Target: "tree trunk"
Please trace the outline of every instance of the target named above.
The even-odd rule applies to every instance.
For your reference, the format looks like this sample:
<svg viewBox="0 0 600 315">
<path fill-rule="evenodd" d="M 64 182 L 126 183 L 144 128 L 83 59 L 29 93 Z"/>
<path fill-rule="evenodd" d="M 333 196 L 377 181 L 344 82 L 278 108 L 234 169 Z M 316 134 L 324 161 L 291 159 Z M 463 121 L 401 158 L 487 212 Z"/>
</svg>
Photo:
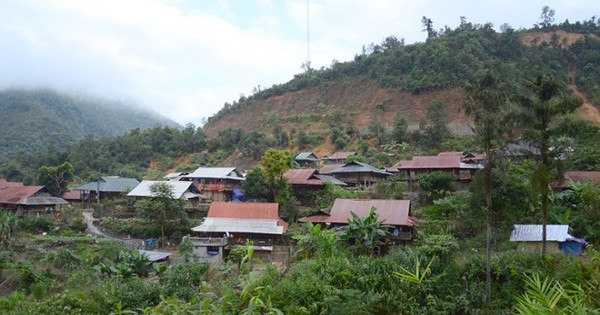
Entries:
<svg viewBox="0 0 600 315">
<path fill-rule="evenodd" d="M 485 168 L 485 194 L 487 207 L 486 226 L 486 278 L 487 300 L 489 304 L 491 301 L 491 281 L 492 283 L 491 274 L 491 217 L 493 208 L 492 207 L 492 168 L 491 161 L 489 160 Z M 488 153 L 488 160 L 491 159 L 489 152 Z"/>
</svg>

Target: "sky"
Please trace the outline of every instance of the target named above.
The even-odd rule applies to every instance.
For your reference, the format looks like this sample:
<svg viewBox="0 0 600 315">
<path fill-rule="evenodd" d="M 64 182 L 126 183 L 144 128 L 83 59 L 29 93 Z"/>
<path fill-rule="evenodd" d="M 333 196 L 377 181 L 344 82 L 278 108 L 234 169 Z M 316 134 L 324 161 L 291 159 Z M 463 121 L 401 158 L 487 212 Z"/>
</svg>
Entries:
<svg viewBox="0 0 600 315">
<path fill-rule="evenodd" d="M 516 29 L 529 28 L 540 21 L 541 8 L 546 5 L 555 11 L 555 21 L 583 21 L 600 15 L 600 7 L 595 0 L 526 0 L 485 1 L 481 0 L 410 0 L 115 0 L 90 1 L 74 0 L 0 0 L 0 89 L 15 88 L 51 88 L 63 92 L 122 102 L 124 106 L 134 106 L 150 109 L 183 125 L 191 122 L 197 126 L 228 103 L 238 100 L 241 95 L 250 96 L 253 90 L 287 82 L 303 71 L 302 66 L 309 58 L 312 68 L 328 67 L 334 60 L 342 62 L 351 60 L 371 43 L 380 44 L 386 37 L 395 36 L 409 44 L 426 40 L 421 21 L 423 15 L 431 19 L 435 29 L 458 26 L 462 15 L 471 23 L 492 23 L 497 31 L 504 22 Z"/>
</svg>

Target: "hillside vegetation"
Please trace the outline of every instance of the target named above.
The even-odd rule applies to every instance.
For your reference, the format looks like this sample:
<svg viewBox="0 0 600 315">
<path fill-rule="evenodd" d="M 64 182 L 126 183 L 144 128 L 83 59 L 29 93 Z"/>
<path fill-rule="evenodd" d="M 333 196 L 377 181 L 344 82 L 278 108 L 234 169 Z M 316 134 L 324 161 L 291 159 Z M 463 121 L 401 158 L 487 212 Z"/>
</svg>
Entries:
<svg viewBox="0 0 600 315">
<path fill-rule="evenodd" d="M 209 119 L 204 131 L 210 136 L 228 128 L 265 132 L 269 126 L 268 121 L 276 116 L 285 130 L 302 129 L 308 125 L 313 130 L 327 130 L 328 112 L 341 109 L 349 118 L 347 123 L 360 130 L 367 127 L 371 113 L 384 123 L 391 124 L 395 113 L 402 112 L 408 121 L 409 129 L 415 129 L 425 117 L 428 103 L 436 99 L 442 100 L 447 106 L 448 124 L 455 133 L 462 134 L 470 131 L 464 124 L 469 121 L 457 110 L 464 101 L 462 87 L 468 82 L 472 82 L 486 70 L 491 69 L 517 88 L 525 78 L 532 78 L 541 74 L 550 75 L 562 84 L 570 86 L 574 94 L 583 98 L 587 106 L 579 112 L 580 116 L 598 124 L 599 117 L 594 109 L 600 105 L 600 28 L 594 19 L 584 22 L 571 23 L 567 21 L 558 25 L 546 25 L 526 30 L 515 30 L 505 24 L 501 28 L 503 33 L 497 33 L 490 24 L 473 24 L 465 20 L 455 29 L 447 28 L 435 31 L 431 21 L 423 25 L 429 31 L 426 42 L 409 45 L 393 36 L 386 38 L 382 43 L 369 45 L 350 62 L 332 61 L 331 66 L 318 69 L 309 69 L 283 84 L 276 84 L 264 90 L 256 89 L 254 94 L 224 105 L 223 109 Z"/>
<path fill-rule="evenodd" d="M 112 137 L 122 135 L 135 128 L 145 129 L 156 126 L 163 126 L 178 127 L 176 123 L 151 112 L 128 108 L 127 105 L 98 100 L 91 100 L 69 96 L 49 90 L 5 90 L 0 93 L 0 124 L 2 128 L 0 135 L 0 156 L 13 156 L 19 152 L 36 152 L 46 147 L 50 142 L 60 147 L 73 143 L 89 134 L 95 137 Z"/>
</svg>

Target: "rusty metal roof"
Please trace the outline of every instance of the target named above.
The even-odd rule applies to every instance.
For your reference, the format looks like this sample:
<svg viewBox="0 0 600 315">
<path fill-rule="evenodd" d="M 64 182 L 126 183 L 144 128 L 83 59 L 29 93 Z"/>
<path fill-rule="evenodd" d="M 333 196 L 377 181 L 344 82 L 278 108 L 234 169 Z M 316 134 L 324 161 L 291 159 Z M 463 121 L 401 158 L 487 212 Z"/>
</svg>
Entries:
<svg viewBox="0 0 600 315">
<path fill-rule="evenodd" d="M 384 224 L 398 226 L 412 226 L 416 225 L 414 220 L 409 216 L 410 212 L 410 200 L 384 200 L 380 199 L 366 200 L 342 199 L 336 199 L 330 213 L 327 223 L 343 224 L 347 224 L 352 217 L 351 212 L 353 212 L 360 217 L 367 217 L 372 207 L 374 207 L 380 221 L 383 221 Z"/>
<path fill-rule="evenodd" d="M 331 174 L 331 171 L 338 169 L 344 166 L 346 164 L 326 164 L 328 165 L 324 165 L 319 171 L 320 174 L 325 175 Z"/>
<path fill-rule="evenodd" d="M 414 156 L 410 162 L 404 163 L 398 167 L 399 170 L 410 169 L 459 169 L 460 167 L 461 160 L 460 156 Z"/>
<path fill-rule="evenodd" d="M 22 204 L 27 198 L 32 197 L 44 190 L 44 186 L 25 186 L 21 183 L 2 181 L 0 184 L 0 204 L 8 204 L 17 205 Z"/>
<path fill-rule="evenodd" d="M 510 241 L 515 242 L 524 241 L 541 242 L 543 237 L 542 238 L 542 233 L 543 225 L 519 225 L 515 225 L 510 237 Z M 568 234 L 569 229 L 569 225 L 546 225 L 546 231 L 547 235 L 546 240 L 549 241 L 560 242 L 564 242 L 566 239 L 573 238 L 572 236 Z"/>
<path fill-rule="evenodd" d="M 288 224 L 280 218 L 278 212 L 279 204 L 275 203 L 229 202 L 212 202 L 208 213 L 207 218 L 218 218 L 241 219 L 255 219 L 278 220 L 279 224 L 284 227 L 284 231 L 287 231 Z"/>
<path fill-rule="evenodd" d="M 291 169 L 287 171 L 282 175 L 287 179 L 287 182 L 291 185 L 307 185 L 324 186 L 324 182 L 320 179 L 313 177 L 317 171 L 316 169 Z"/>
</svg>

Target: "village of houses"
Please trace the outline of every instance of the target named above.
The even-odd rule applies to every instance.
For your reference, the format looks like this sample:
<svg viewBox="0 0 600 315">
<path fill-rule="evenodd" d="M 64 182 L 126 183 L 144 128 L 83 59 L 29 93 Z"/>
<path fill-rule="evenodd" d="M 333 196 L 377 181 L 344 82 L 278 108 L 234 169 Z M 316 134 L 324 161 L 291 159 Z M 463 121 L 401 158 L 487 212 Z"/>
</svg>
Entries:
<svg viewBox="0 0 600 315">
<path fill-rule="evenodd" d="M 208 209 L 201 224 L 190 228 L 189 235 L 183 236 L 193 243 L 193 251 L 198 261 L 216 263 L 223 262 L 232 248 L 252 243 L 256 256 L 266 261 L 277 263 L 287 262 L 290 256 L 289 241 L 286 236 L 290 224 L 281 218 L 278 204 L 245 199 L 243 190 L 245 178 L 241 171 L 233 167 L 201 167 L 192 172 L 172 173 L 166 175 L 164 179 L 172 188 L 173 198 L 184 200 L 188 210 L 203 206 Z M 311 152 L 300 152 L 295 156 L 294 167 L 283 174 L 293 191 L 301 196 L 303 191 L 318 192 L 328 183 L 350 190 L 368 190 L 378 182 L 392 179 L 404 181 L 415 191 L 416 183 L 421 175 L 437 171 L 452 173 L 456 179 L 454 186 L 456 190 L 467 189 L 476 172 L 482 171 L 485 161 L 485 155 L 459 152 L 442 152 L 434 156 L 415 156 L 385 169 L 381 169 L 350 159 L 356 152 L 335 152 L 329 156 L 319 157 Z M 89 209 L 91 204 L 126 197 L 135 200 L 153 197 L 150 188 L 155 181 L 143 181 L 115 176 L 104 176 L 95 181 L 76 187 L 62 197 L 54 196 L 43 186 L 26 186 L 21 183 L 0 179 L 0 208 L 37 216 L 50 214 L 54 211 L 77 204 L 83 209 Z M 319 209 L 315 214 L 299 218 L 299 223 L 309 222 L 333 229 L 347 225 L 353 213 L 360 217 L 367 217 L 373 208 L 378 218 L 389 229 L 381 243 L 387 246 L 402 246 L 408 244 L 415 238 L 420 222 L 413 217 L 411 211 L 415 198 L 409 200 L 353 199 L 336 199 L 330 209 Z M 569 225 L 547 225 L 548 250 L 554 252 L 563 252 L 570 255 L 582 255 L 587 242 L 569 234 Z M 542 239 L 542 225 L 516 224 L 510 237 L 510 242 L 518 242 L 518 249 L 528 251 L 539 250 Z M 553 183 L 552 188 L 557 191 L 569 189 L 568 181 L 600 183 L 600 172 L 565 172 L 563 181 Z M 151 251 L 138 247 L 153 260 L 164 260 L 169 258 L 170 252 Z M 518 148 L 506 152 L 516 159 L 520 159 L 525 153 Z M 300 200 L 303 205 L 314 206 L 314 200 Z"/>
</svg>

